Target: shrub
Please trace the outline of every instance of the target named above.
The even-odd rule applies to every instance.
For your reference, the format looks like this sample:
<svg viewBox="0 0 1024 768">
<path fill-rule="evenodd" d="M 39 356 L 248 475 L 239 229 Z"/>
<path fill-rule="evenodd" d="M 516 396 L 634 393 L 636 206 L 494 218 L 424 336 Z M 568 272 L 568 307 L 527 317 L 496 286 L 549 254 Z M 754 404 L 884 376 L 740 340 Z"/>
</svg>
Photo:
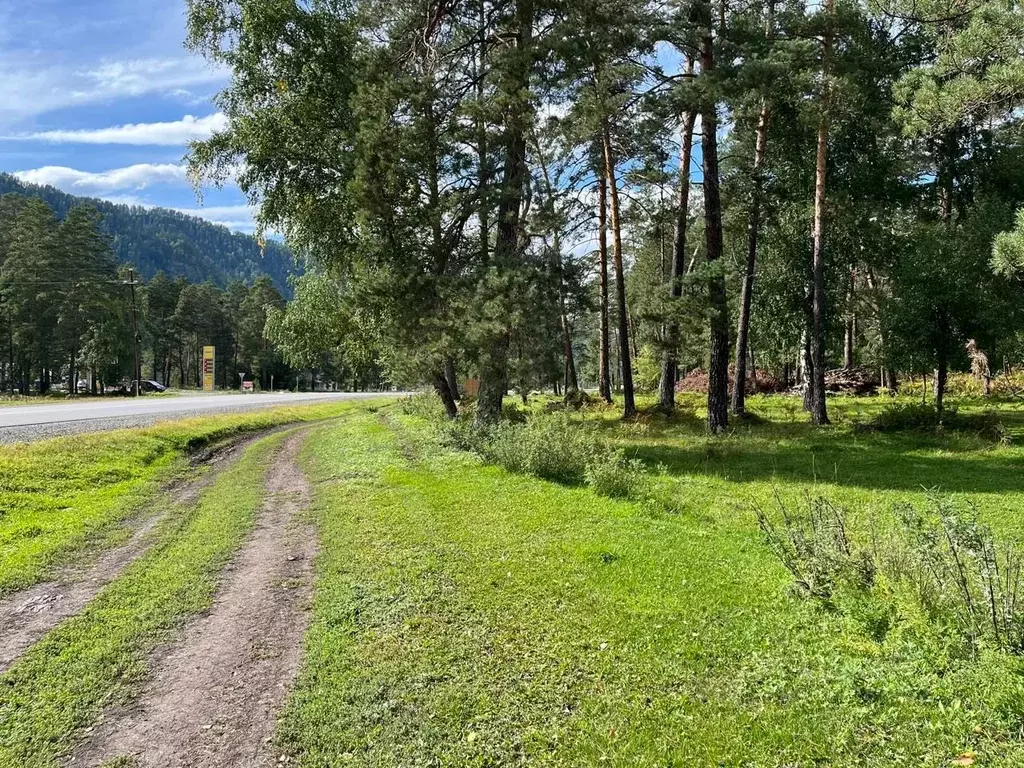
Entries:
<svg viewBox="0 0 1024 768">
<path fill-rule="evenodd" d="M 653 392 L 657 390 L 660 382 L 662 365 L 661 357 L 648 345 L 644 345 L 635 359 L 634 364 L 634 383 L 637 390 L 641 392 Z"/>
<path fill-rule="evenodd" d="M 986 644 L 1019 654 L 1024 652 L 1024 563 L 1013 545 L 997 543 L 990 528 L 978 520 L 976 509 L 959 507 L 947 498 L 931 496 L 927 513 L 910 505 L 900 505 L 894 510 L 900 525 L 901 535 L 895 542 L 879 552 L 879 558 L 888 570 L 901 572 L 903 580 L 913 587 L 922 606 L 937 621 L 947 620 L 976 648 Z"/>
<path fill-rule="evenodd" d="M 571 409 L 576 410 L 593 405 L 595 401 L 588 393 L 581 389 L 578 389 L 566 395 L 564 399 L 564 407 Z"/>
<path fill-rule="evenodd" d="M 1004 442 L 1009 439 L 1006 430 L 995 412 L 987 411 L 981 413 L 961 414 L 955 406 L 948 406 L 945 410 L 940 423 L 938 412 L 934 405 L 923 403 L 895 403 L 888 406 L 879 413 L 870 424 L 871 428 L 881 431 L 934 430 L 941 428 L 953 431 L 976 433 L 981 438 L 995 442 Z"/>
<path fill-rule="evenodd" d="M 925 403 L 893 403 L 881 410 L 872 421 L 872 426 L 879 431 L 895 431 L 929 429 L 936 429 L 940 423 L 938 411 L 934 405 Z M 944 420 L 949 421 L 955 419 L 957 415 L 957 410 L 955 406 L 950 406 L 945 409 Z"/>
<path fill-rule="evenodd" d="M 793 577 L 799 594 L 822 601 L 862 624 L 871 635 L 879 639 L 896 619 L 913 623 L 915 615 L 925 616 L 936 632 L 950 632 L 975 654 L 987 646 L 1016 654 L 1024 654 L 1024 560 L 1012 545 L 997 542 L 990 529 L 979 521 L 975 510 L 958 506 L 951 499 L 931 494 L 924 509 L 904 504 L 894 508 L 896 528 L 891 535 L 868 537 L 868 544 L 859 543 L 850 535 L 845 512 L 824 499 L 809 499 L 806 511 L 790 512 L 780 500 L 781 520 L 777 526 L 761 509 L 757 510 L 758 523 L 770 548 Z"/>
<path fill-rule="evenodd" d="M 991 391 L 993 396 L 1006 398 L 1015 397 L 1019 398 L 1024 397 L 1024 371 L 1014 371 L 1000 375 L 992 378 Z"/>
<path fill-rule="evenodd" d="M 444 407 L 439 397 L 433 392 L 422 392 L 400 399 L 398 403 L 400 410 L 405 414 L 419 417 L 432 421 L 446 418 Z"/>
<path fill-rule="evenodd" d="M 503 422 L 490 430 L 479 449 L 485 459 L 510 471 L 528 474 L 545 479 L 568 483 L 577 483 L 583 480 L 587 464 L 602 450 L 597 435 L 592 428 L 571 420 L 566 413 L 537 414 L 522 424 Z"/>
<path fill-rule="evenodd" d="M 972 375 L 967 373 L 949 373 L 946 383 L 946 395 L 974 397 L 984 395 L 984 383 Z"/>
<path fill-rule="evenodd" d="M 462 417 L 455 419 L 441 418 L 434 422 L 438 442 L 443 446 L 455 450 L 482 453 L 483 446 L 488 436 L 487 432 L 477 427 L 471 418 Z"/>
<path fill-rule="evenodd" d="M 781 512 L 781 528 L 776 526 L 762 508 L 756 510 L 758 523 L 772 551 L 793 577 L 798 591 L 803 595 L 831 602 L 836 591 L 844 583 L 864 590 L 873 583 L 876 568 L 870 557 L 855 548 L 849 537 L 845 512 L 823 498 L 808 498 L 806 510 L 793 514 L 777 495 L 776 499 Z"/>
<path fill-rule="evenodd" d="M 614 498 L 628 498 L 637 499 L 644 495 L 647 484 L 647 476 L 644 463 L 640 460 L 628 458 L 621 449 L 596 455 L 586 466 L 585 477 L 588 486 L 599 495 Z"/>
</svg>

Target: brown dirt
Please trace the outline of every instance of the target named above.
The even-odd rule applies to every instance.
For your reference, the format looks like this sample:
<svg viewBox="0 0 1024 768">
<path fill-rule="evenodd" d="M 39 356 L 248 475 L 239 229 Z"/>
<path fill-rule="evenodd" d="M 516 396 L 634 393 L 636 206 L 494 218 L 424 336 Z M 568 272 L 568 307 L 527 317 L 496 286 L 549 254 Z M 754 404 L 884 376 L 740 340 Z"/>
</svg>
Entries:
<svg viewBox="0 0 1024 768">
<path fill-rule="evenodd" d="M 5 670 L 30 647 L 64 619 L 77 613 L 109 583 L 122 573 L 127 566 L 148 549 L 152 542 L 152 532 L 173 509 L 192 504 L 212 479 L 213 472 L 200 476 L 172 482 L 161 493 L 156 507 L 131 518 L 124 523 L 130 534 L 127 542 L 104 552 L 96 559 L 86 564 L 81 563 L 60 568 L 52 581 L 38 584 L 0 599 L 0 674 Z M 245 440 L 210 454 L 202 461 L 219 464 L 236 460 L 251 440 Z"/>
<path fill-rule="evenodd" d="M 157 768 L 255 768 L 279 764 L 272 742 L 277 713 L 299 666 L 301 638 L 308 625 L 308 606 L 312 590 L 312 562 L 316 549 L 315 531 L 296 517 L 309 501 L 310 485 L 295 460 L 305 431 L 288 436 L 267 472 L 267 496 L 254 531 L 228 570 L 211 610 L 185 628 L 182 642 L 159 653 L 153 661 L 151 680 L 137 702 L 126 709 L 109 712 L 65 765 L 94 768 L 117 758 L 128 759 L 129 764 Z"/>
</svg>

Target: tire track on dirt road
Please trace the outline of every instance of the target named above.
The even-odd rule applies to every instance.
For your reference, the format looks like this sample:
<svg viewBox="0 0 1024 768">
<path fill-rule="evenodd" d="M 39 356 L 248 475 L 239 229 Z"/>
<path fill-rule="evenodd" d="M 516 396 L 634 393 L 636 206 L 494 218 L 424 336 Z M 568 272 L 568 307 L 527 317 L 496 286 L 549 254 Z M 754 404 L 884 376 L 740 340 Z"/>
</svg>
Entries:
<svg viewBox="0 0 1024 768">
<path fill-rule="evenodd" d="M 308 428 L 287 436 L 266 472 L 267 495 L 251 535 L 228 567 L 214 603 L 207 613 L 184 627 L 181 641 L 156 653 L 149 682 L 133 704 L 108 712 L 64 765 L 94 768 L 119 758 L 134 761 L 128 764 L 158 768 L 254 768 L 278 764 L 272 741 L 276 717 L 299 666 L 302 638 L 309 622 L 309 603 L 312 593 L 312 562 L 317 550 L 314 526 L 298 518 L 310 500 L 310 486 L 296 459 Z"/>
<path fill-rule="evenodd" d="M 81 611 L 104 587 L 115 579 L 136 559 L 146 552 L 153 543 L 156 528 L 174 512 L 193 504 L 202 492 L 212 481 L 218 469 L 237 460 L 257 437 L 250 437 L 204 455 L 198 462 L 213 466 L 210 471 L 199 476 L 174 481 L 157 493 L 154 498 L 160 508 L 154 512 L 136 514 L 121 523 L 131 533 L 127 541 L 106 551 L 90 563 L 59 567 L 51 581 L 37 584 L 0 599 L 0 674 L 6 671 L 24 652 L 65 619 Z"/>
</svg>

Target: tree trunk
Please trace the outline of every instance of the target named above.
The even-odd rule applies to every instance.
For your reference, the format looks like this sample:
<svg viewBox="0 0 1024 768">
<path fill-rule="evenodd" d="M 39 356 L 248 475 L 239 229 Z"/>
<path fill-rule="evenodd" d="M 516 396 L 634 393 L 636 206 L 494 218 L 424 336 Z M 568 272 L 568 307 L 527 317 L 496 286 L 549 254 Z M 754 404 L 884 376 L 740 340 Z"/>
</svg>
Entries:
<svg viewBox="0 0 1024 768">
<path fill-rule="evenodd" d="M 612 147 L 610 129 L 606 121 L 603 128 L 605 171 L 608 182 L 611 206 L 611 222 L 613 238 L 613 263 L 615 271 L 617 308 L 618 312 L 618 332 L 620 347 L 621 376 L 624 402 L 623 418 L 632 418 L 636 413 L 633 385 L 631 357 L 628 326 L 629 318 L 627 312 L 621 231 L 621 221 L 616 172 L 616 164 Z"/>
<path fill-rule="evenodd" d="M 766 154 L 770 110 L 767 98 L 763 96 L 755 134 L 755 149 L 752 170 L 753 188 L 747 226 L 747 259 L 741 291 L 740 308 L 737 330 L 735 375 L 733 388 L 732 411 L 736 416 L 743 416 L 745 412 L 746 380 L 746 351 L 748 347 L 752 297 L 756 271 L 756 261 L 761 215 L 764 180 L 761 171 Z M 774 0 L 768 0 L 766 19 L 766 36 L 769 41 L 773 40 L 774 28 Z M 756 380 L 756 368 L 751 365 Z"/>
<path fill-rule="evenodd" d="M 608 273 L 607 218 L 607 179 L 603 173 L 599 173 L 598 218 L 600 301 L 599 377 L 599 394 L 608 403 L 612 403 L 610 367 L 610 337 Z"/>
<path fill-rule="evenodd" d="M 735 366 L 732 401 L 732 413 L 738 416 L 745 415 L 745 402 L 747 371 L 747 357 L 752 297 L 755 276 L 756 260 L 761 214 L 761 199 L 763 191 L 763 181 L 761 170 L 766 153 L 769 113 L 767 100 L 763 99 L 756 131 L 755 152 L 752 170 L 753 182 L 752 196 L 747 225 L 747 258 L 741 292 L 739 317 L 737 331 Z"/>
<path fill-rule="evenodd" d="M 434 378 L 434 388 L 444 405 L 447 417 L 452 420 L 457 417 L 458 411 L 455 399 L 452 395 L 452 391 L 444 372 L 438 372 Z M 355 390 L 355 382 L 352 389 Z"/>
<path fill-rule="evenodd" d="M 478 70 L 474 73 L 476 81 L 476 93 L 478 112 L 476 124 L 477 135 L 478 173 L 478 216 L 481 259 L 481 263 L 485 264 L 489 261 L 490 203 L 488 196 L 490 181 L 487 126 L 482 108 L 485 96 L 485 79 L 483 75 L 486 65 L 487 31 L 486 0 L 480 0 L 477 6 L 478 20 L 477 56 L 474 65 Z"/>
<path fill-rule="evenodd" d="M 451 397 L 456 402 L 461 401 L 461 396 L 459 390 L 456 372 L 453 357 L 447 356 L 444 362 L 444 374 Z"/>
<path fill-rule="evenodd" d="M 706 258 L 712 266 L 708 289 L 710 312 L 709 322 L 710 348 L 708 375 L 707 424 L 710 432 L 719 433 L 727 429 L 729 404 L 728 391 L 729 342 L 728 333 L 728 310 L 724 276 L 715 264 L 723 256 L 723 237 L 717 133 L 717 103 L 713 100 L 702 109 L 702 147 Z M 706 4 L 706 27 L 701 44 L 701 75 L 709 75 L 714 69 L 714 42 L 710 4 Z"/>
<path fill-rule="evenodd" d="M 696 113 L 693 109 L 684 114 L 681 137 L 678 190 L 669 293 L 670 300 L 680 299 L 682 292 L 682 284 L 686 269 L 686 256 L 689 197 L 690 187 L 690 167 L 692 160 L 692 144 Z M 666 411 L 673 411 L 675 404 L 675 387 L 678 377 L 679 324 L 673 316 L 668 324 L 666 346 L 663 356 L 659 393 L 659 408 Z M 687 71 L 692 73 L 692 62 L 688 62 Z"/>
<path fill-rule="evenodd" d="M 563 373 L 564 393 L 566 400 L 579 389 L 578 379 L 573 352 L 571 326 L 568 315 L 566 300 L 565 270 L 561 246 L 561 235 L 559 227 L 555 225 L 553 229 L 553 245 L 550 250 L 551 258 L 551 268 L 558 280 L 558 296 L 560 323 L 563 336 Z M 545 199 L 544 206 L 553 221 L 557 221 L 555 205 L 555 192 L 551 182 L 543 152 L 538 143 L 537 154 L 544 184 Z"/>
<path fill-rule="evenodd" d="M 824 253 L 827 162 L 830 121 L 830 92 L 829 83 L 832 46 L 832 33 L 830 28 L 825 32 L 822 63 L 823 80 L 817 141 L 813 228 L 812 283 L 812 316 L 811 355 L 813 367 L 811 381 L 811 415 L 813 423 L 819 425 L 829 424 L 825 391 L 825 329 L 826 325 Z M 828 15 L 830 26 L 834 13 L 834 0 L 826 0 L 824 12 Z"/>
<path fill-rule="evenodd" d="M 563 332 L 564 356 L 565 363 L 564 390 L 566 398 L 579 391 L 579 384 L 577 372 L 575 364 L 572 342 L 571 328 L 565 306 L 563 296 L 561 311 L 561 321 Z"/>
<path fill-rule="evenodd" d="M 811 412 L 812 408 L 812 402 L 811 381 L 813 377 L 813 363 L 810 342 L 810 313 L 808 312 L 807 324 L 801 339 L 801 358 L 800 360 L 801 380 L 803 391 L 803 407 L 805 411 Z"/>
<path fill-rule="evenodd" d="M 938 366 L 935 371 L 934 390 L 937 415 L 940 426 L 943 422 L 944 410 L 944 395 L 946 387 L 948 370 L 948 361 L 946 352 L 943 347 L 939 352 L 938 357 Z"/>
<path fill-rule="evenodd" d="M 948 229 L 952 225 L 953 202 L 955 187 L 955 160 L 957 140 L 952 130 L 947 130 L 942 137 L 938 162 L 936 182 L 939 186 L 939 214 L 943 226 Z M 942 422 L 944 403 L 944 395 L 947 379 L 948 359 L 947 348 L 949 340 L 949 327 L 944 314 L 940 312 L 936 322 L 939 339 L 939 349 L 937 357 L 937 366 L 934 372 L 934 390 L 938 419 L 940 426 Z"/>
<path fill-rule="evenodd" d="M 505 162 L 497 218 L 497 237 L 494 252 L 494 263 L 500 274 L 514 268 L 519 259 L 522 226 L 521 215 L 522 202 L 530 178 L 526 164 L 526 133 L 529 123 L 533 39 L 533 0 L 516 0 L 515 18 L 518 31 L 518 45 L 506 66 L 499 89 L 509 102 L 506 108 L 505 133 Z M 476 423 L 484 425 L 497 423 L 500 418 L 503 398 L 506 392 L 507 364 L 510 330 L 506 328 L 496 333 L 485 346 L 480 358 Z"/>
<path fill-rule="evenodd" d="M 854 367 L 854 350 L 857 331 L 857 318 L 855 310 L 856 286 L 857 271 L 855 266 L 851 266 L 847 298 L 847 307 L 844 337 L 844 369 L 848 371 Z"/>
</svg>

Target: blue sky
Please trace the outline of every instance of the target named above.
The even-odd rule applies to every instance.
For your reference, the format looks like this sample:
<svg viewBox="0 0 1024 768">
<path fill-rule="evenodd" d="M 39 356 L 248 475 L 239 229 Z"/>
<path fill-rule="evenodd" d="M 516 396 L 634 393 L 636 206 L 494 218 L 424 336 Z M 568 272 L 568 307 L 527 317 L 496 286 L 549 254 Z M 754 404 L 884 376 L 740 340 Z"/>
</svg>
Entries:
<svg viewBox="0 0 1024 768">
<path fill-rule="evenodd" d="M 211 99 L 226 81 L 226 75 L 184 49 L 185 0 L 0 0 L 0 168 L 30 182 L 53 185 L 67 192 L 122 202 L 175 208 L 242 231 L 252 231 L 252 214 L 238 188 L 204 189 L 201 206 L 184 174 L 183 159 L 189 138 L 206 136 L 223 123 Z"/>
</svg>

